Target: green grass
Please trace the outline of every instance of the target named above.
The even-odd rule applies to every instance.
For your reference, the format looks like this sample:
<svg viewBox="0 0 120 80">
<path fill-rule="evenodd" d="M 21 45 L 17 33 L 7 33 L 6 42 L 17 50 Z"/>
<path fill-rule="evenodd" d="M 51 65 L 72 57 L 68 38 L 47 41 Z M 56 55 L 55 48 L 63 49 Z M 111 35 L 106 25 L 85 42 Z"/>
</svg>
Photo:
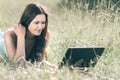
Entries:
<svg viewBox="0 0 120 80">
<path fill-rule="evenodd" d="M 43 71 L 41 71 L 38 65 L 34 65 L 26 63 L 26 68 L 19 66 L 16 69 L 16 65 L 12 66 L 6 65 L 6 67 L 2 61 L 0 63 L 0 72 L 1 70 L 0 76 L 0 80 L 86 80 L 84 79 L 93 80 L 119 80 L 120 78 L 119 74 L 120 72 L 120 61 L 120 32 L 120 15 L 117 13 L 112 12 L 108 11 L 100 10 L 95 13 L 94 11 L 90 12 L 86 10 L 84 13 L 80 11 L 76 10 L 71 10 L 69 11 L 64 7 L 61 8 L 56 5 L 60 1 L 58 0 L 49 1 L 45 0 L 43 1 L 37 0 L 34 1 L 42 4 L 48 9 L 49 15 L 49 28 L 51 32 L 51 37 L 48 50 L 49 52 L 48 57 L 49 55 L 48 60 L 52 63 L 57 65 L 58 63 L 62 58 L 68 47 L 72 47 L 77 46 L 75 47 L 94 46 L 104 46 L 105 50 L 103 54 L 99 60 L 95 68 L 90 69 L 90 71 L 84 73 L 80 71 L 74 70 L 76 71 L 70 71 L 66 68 L 60 70 L 56 70 L 48 68 L 49 67 L 43 68 Z M 23 1 L 25 0 L 16 0 L 18 1 L 12 0 L 1 1 L 3 0 L 0 1 L 0 31 L 4 31 L 10 27 L 14 26 L 19 20 L 23 11 L 25 7 L 29 2 L 33 2 L 33 0 Z M 55 74 L 51 73 L 55 71 Z"/>
</svg>

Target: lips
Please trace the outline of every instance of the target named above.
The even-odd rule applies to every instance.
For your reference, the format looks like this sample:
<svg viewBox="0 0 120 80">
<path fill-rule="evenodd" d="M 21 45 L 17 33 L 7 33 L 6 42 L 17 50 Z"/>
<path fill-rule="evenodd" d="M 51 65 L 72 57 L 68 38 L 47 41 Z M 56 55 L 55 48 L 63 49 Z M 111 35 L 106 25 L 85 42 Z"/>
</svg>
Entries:
<svg viewBox="0 0 120 80">
<path fill-rule="evenodd" d="M 36 30 L 36 31 L 39 35 L 41 32 L 41 30 Z"/>
</svg>

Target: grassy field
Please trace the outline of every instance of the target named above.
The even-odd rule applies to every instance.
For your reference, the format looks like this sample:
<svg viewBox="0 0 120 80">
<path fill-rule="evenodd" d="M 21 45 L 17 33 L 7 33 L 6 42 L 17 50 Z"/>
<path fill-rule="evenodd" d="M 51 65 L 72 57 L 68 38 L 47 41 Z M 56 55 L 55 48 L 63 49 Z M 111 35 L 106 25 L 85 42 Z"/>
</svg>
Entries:
<svg viewBox="0 0 120 80">
<path fill-rule="evenodd" d="M 60 70 L 55 70 L 48 67 L 45 67 L 41 70 L 38 65 L 34 65 L 27 63 L 26 68 L 19 66 L 16 69 L 16 65 L 4 65 L 4 62 L 0 61 L 0 80 L 120 80 L 120 75 L 119 77 L 120 69 L 120 21 L 120 17 L 119 13 L 116 13 L 105 10 L 99 10 L 96 12 L 92 11 L 90 12 L 87 10 L 83 12 L 82 12 L 78 10 L 69 10 L 69 11 L 64 7 L 59 7 L 57 6 L 60 1 L 58 0 L 54 0 L 50 1 L 46 0 L 41 1 L 39 0 L 10 0 L 4 0 L 6 1 L 1 0 L 0 3 L 0 31 L 4 31 L 9 28 L 13 26 L 18 22 L 25 7 L 28 3 L 33 2 L 38 2 L 45 6 L 48 11 L 49 15 L 49 28 L 51 32 L 51 37 L 48 50 L 49 52 L 48 57 L 49 55 L 48 60 L 52 63 L 57 65 L 58 63 L 62 58 L 68 47 L 75 47 L 96 46 L 104 46 L 105 50 L 103 54 L 95 67 L 90 69 L 89 72 L 82 72 L 77 70 L 71 71 L 67 68 L 64 68 Z"/>
</svg>

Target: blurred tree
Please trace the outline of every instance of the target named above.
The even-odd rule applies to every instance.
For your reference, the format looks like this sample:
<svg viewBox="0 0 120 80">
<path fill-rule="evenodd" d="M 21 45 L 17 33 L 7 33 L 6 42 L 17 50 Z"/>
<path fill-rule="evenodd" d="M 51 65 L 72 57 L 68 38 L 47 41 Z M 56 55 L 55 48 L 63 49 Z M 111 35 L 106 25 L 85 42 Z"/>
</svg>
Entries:
<svg viewBox="0 0 120 80">
<path fill-rule="evenodd" d="M 68 8 L 69 9 L 75 8 L 80 9 L 84 9 L 93 10 L 99 8 L 97 7 L 101 7 L 103 9 L 113 9 L 114 11 L 119 8 L 120 8 L 120 0 L 61 0 L 62 7 L 63 6 L 64 6 Z"/>
</svg>

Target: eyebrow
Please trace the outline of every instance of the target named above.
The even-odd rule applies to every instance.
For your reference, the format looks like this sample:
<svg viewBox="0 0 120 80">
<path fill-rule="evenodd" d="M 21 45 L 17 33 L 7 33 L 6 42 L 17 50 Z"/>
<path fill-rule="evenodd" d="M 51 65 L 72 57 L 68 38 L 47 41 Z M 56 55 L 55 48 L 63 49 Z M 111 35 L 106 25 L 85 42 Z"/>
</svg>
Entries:
<svg viewBox="0 0 120 80">
<path fill-rule="evenodd" d="M 47 22 L 45 21 L 32 21 L 35 22 Z"/>
</svg>

